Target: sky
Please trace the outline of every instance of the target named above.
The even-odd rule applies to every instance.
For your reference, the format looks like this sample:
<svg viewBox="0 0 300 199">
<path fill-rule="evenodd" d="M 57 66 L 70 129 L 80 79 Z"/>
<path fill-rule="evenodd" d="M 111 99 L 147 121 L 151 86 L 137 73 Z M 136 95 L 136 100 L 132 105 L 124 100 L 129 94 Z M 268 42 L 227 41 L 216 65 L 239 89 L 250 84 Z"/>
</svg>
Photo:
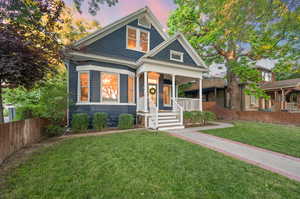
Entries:
<svg viewBox="0 0 300 199">
<path fill-rule="evenodd" d="M 97 20 L 102 26 L 102 27 L 107 25 L 121 18 L 126 16 L 131 13 L 146 6 L 150 8 L 154 14 L 158 19 L 162 25 L 166 28 L 166 23 L 170 12 L 176 9 L 176 5 L 173 2 L 173 0 L 121 0 L 114 6 L 110 7 L 106 5 L 101 5 L 100 10 L 95 17 L 88 13 L 88 6 L 85 2 L 81 10 L 83 11 L 82 16 L 89 19 Z M 73 0 L 64 0 L 66 3 L 66 5 L 72 7 L 73 5 Z M 85 0 L 86 3 L 89 0 Z"/>
</svg>

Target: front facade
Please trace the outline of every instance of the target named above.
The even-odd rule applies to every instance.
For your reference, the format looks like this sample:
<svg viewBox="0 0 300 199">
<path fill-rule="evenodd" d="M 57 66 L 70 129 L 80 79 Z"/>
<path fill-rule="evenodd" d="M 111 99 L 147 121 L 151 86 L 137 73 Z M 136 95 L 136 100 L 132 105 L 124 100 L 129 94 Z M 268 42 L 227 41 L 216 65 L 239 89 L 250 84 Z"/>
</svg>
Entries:
<svg viewBox="0 0 300 199">
<path fill-rule="evenodd" d="M 66 64 L 68 68 L 70 104 L 69 111 L 69 121 L 72 120 L 72 115 L 76 113 L 88 113 L 91 119 L 95 112 L 106 112 L 109 116 L 109 126 L 116 126 L 118 122 L 118 118 L 120 114 L 125 113 L 132 114 L 137 118 L 138 124 L 154 129 L 175 128 L 182 128 L 182 111 L 190 109 L 197 110 L 202 110 L 202 94 L 195 99 L 181 99 L 177 98 L 177 89 L 180 84 L 192 81 L 196 81 L 201 91 L 202 73 L 207 70 L 205 65 L 201 59 L 182 34 L 177 34 L 171 37 L 166 36 L 159 23 L 148 8 L 144 8 L 132 14 L 119 20 L 112 24 L 107 26 L 76 42 L 71 49 L 65 51 L 66 59 Z"/>
</svg>

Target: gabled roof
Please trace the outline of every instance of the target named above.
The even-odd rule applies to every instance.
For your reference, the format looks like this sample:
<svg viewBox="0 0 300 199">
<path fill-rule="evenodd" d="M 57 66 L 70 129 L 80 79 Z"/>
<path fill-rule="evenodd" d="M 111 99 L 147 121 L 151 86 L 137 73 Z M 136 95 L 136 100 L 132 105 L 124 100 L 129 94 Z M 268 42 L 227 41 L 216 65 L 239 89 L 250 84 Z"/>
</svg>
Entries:
<svg viewBox="0 0 300 199">
<path fill-rule="evenodd" d="M 270 82 L 262 84 L 261 88 L 265 90 L 277 89 L 286 88 L 300 88 L 300 78 L 296 78 L 298 79 L 293 79 L 285 80 Z"/>
<path fill-rule="evenodd" d="M 195 62 L 198 66 L 203 66 L 201 67 L 207 68 L 206 64 L 204 62 L 195 50 L 186 39 L 182 33 L 177 33 L 172 37 L 165 41 L 160 44 L 147 53 L 138 60 L 137 63 L 140 63 L 146 58 L 155 56 L 157 54 L 176 40 L 178 40 L 181 44 L 183 47 Z"/>
<path fill-rule="evenodd" d="M 165 40 L 169 39 L 168 38 L 167 34 L 163 31 L 163 27 L 162 26 L 158 20 L 154 15 L 151 10 L 147 7 L 145 7 L 129 15 L 118 20 L 111 24 L 99 29 L 85 37 L 77 41 L 73 44 L 73 46 L 78 48 L 89 45 L 97 40 L 102 38 L 107 35 L 111 33 L 125 25 L 137 19 L 141 16 L 144 15 L 151 23 Z"/>
</svg>

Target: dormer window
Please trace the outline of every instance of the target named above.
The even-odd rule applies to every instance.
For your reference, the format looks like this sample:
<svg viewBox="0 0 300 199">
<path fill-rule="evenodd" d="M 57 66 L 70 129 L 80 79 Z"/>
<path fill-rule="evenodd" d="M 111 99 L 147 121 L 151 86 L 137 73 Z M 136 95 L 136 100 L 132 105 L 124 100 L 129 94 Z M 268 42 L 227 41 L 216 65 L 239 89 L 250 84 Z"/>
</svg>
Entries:
<svg viewBox="0 0 300 199">
<path fill-rule="evenodd" d="M 143 27 L 146 28 L 150 29 L 151 28 L 151 24 L 145 16 L 141 17 L 138 19 L 138 25 Z"/>
<path fill-rule="evenodd" d="M 170 53 L 170 60 L 181 62 L 183 62 L 183 53 L 178 51 L 171 50 Z"/>
<path fill-rule="evenodd" d="M 150 34 L 148 31 L 133 27 L 129 26 L 127 26 L 127 49 L 136 50 L 136 51 L 145 52 L 145 53 L 149 51 Z"/>
<path fill-rule="evenodd" d="M 263 71 L 262 73 L 262 77 L 263 81 L 270 82 L 268 81 L 272 81 L 272 73 L 271 72 L 267 72 Z"/>
</svg>

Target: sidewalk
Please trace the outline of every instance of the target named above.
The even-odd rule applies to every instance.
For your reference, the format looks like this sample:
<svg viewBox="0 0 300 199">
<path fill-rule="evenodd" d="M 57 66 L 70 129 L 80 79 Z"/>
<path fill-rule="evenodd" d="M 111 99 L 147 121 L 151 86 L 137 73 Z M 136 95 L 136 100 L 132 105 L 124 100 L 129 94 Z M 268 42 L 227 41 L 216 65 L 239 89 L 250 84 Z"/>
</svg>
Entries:
<svg viewBox="0 0 300 199">
<path fill-rule="evenodd" d="M 218 126 L 197 127 L 195 128 L 190 128 L 179 130 L 170 130 L 168 131 L 171 135 L 185 140 L 211 149 L 222 153 L 229 156 L 239 159 L 248 163 L 252 164 L 279 174 L 295 180 L 300 181 L 300 158 L 297 158 L 275 152 L 241 143 L 218 137 L 198 132 L 202 130 L 221 128 L 226 128 L 233 126 L 231 124 L 223 123 L 214 123 Z"/>
</svg>

